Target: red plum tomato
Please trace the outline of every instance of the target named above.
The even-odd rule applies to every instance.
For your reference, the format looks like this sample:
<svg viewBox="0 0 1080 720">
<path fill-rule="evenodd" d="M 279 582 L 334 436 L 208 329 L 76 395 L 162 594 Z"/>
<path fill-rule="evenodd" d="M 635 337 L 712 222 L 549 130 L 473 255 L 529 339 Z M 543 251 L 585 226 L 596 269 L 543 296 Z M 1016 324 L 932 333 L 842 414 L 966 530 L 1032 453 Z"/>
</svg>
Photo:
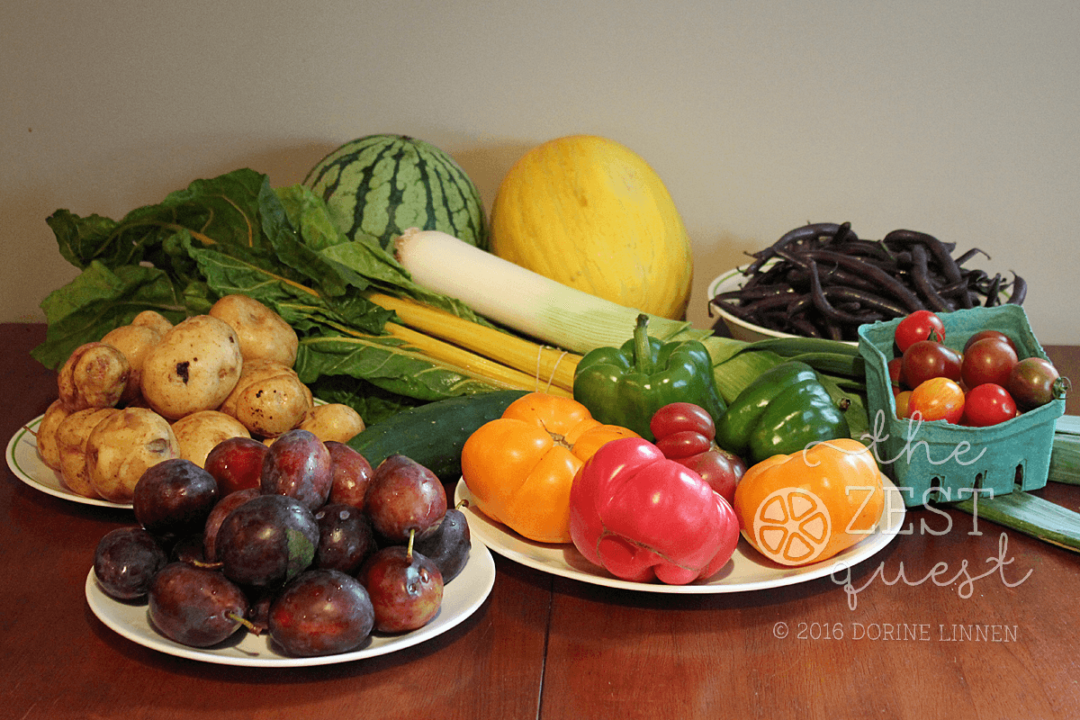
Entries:
<svg viewBox="0 0 1080 720">
<path fill-rule="evenodd" d="M 1018 362 L 1011 371 L 1006 387 L 1016 402 L 1018 407 L 1022 411 L 1030 410 L 1046 404 L 1055 399 L 1063 397 L 1070 388 L 1069 379 L 1061 377 L 1055 367 L 1046 359 L 1035 357 L 1029 357 Z"/>
<path fill-rule="evenodd" d="M 963 416 L 965 404 L 965 396 L 963 390 L 957 382 L 944 377 L 934 377 L 918 385 L 912 392 L 909 402 L 909 416 L 913 417 L 917 414 L 925 421 L 943 420 L 953 424 L 959 423 Z"/>
<path fill-rule="evenodd" d="M 980 340 L 991 338 L 1001 340 L 1011 346 L 1014 351 L 1016 351 L 1016 346 L 1012 339 L 1006 334 L 1000 331 L 988 329 L 979 331 L 972 335 L 965 343 L 963 350 L 966 353 L 969 347 Z"/>
<path fill-rule="evenodd" d="M 980 427 L 995 425 L 1015 417 L 1017 413 L 1016 403 L 1006 389 L 1000 385 L 993 383 L 985 383 L 977 386 L 968 391 L 965 399 L 964 412 L 964 422 L 969 425 Z"/>
<path fill-rule="evenodd" d="M 970 389 L 986 383 L 996 384 L 1004 387 L 1007 383 L 1012 370 L 1019 360 L 1012 345 L 1000 339 L 988 337 L 969 345 L 963 355 L 961 375 L 964 384 Z"/>
<path fill-rule="evenodd" d="M 888 361 L 887 366 L 889 374 L 891 387 L 894 395 L 895 396 L 901 392 L 907 387 L 902 374 L 903 357 L 897 357 Z"/>
<path fill-rule="evenodd" d="M 927 380 L 942 377 L 958 383 L 961 379 L 962 354 L 938 342 L 923 339 L 911 345 L 903 356 L 901 372 L 908 386 L 914 389 Z"/>
<path fill-rule="evenodd" d="M 894 333 L 894 341 L 901 354 L 905 353 L 910 346 L 919 341 L 934 340 L 942 343 L 945 338 L 945 331 L 944 324 L 938 316 L 929 310 L 918 310 L 909 314 L 898 324 Z"/>
</svg>

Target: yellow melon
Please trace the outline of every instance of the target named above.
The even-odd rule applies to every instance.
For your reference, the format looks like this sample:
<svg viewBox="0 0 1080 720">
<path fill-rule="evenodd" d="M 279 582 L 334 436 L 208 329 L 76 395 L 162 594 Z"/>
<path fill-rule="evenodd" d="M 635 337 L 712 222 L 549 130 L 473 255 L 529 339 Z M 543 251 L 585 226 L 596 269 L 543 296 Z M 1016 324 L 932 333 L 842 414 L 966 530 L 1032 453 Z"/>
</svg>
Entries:
<svg viewBox="0 0 1080 720">
<path fill-rule="evenodd" d="M 670 195 L 657 173 L 637 154 L 617 142 L 597 136 L 575 135 L 551 140 L 530 150 L 513 165 L 499 186 L 492 210 L 490 250 L 496 255 L 559 282 L 628 307 L 671 319 L 683 319 L 689 299 L 693 272 L 690 243 L 681 218 Z"/>
</svg>

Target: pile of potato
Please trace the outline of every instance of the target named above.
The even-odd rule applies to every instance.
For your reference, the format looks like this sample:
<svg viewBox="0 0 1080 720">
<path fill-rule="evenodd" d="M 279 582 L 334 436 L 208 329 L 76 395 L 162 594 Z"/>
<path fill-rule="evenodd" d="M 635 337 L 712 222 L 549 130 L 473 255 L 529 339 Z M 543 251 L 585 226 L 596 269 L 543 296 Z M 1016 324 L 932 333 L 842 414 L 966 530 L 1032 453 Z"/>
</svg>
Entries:
<svg viewBox="0 0 1080 720">
<path fill-rule="evenodd" d="M 299 427 L 309 430 L 323 440 L 346 442 L 365 428 L 357 411 L 344 404 L 317 404 L 293 368 L 299 343 L 295 331 L 276 312 L 246 295 L 228 295 L 217 301 L 207 314 L 190 317 L 175 325 L 154 310 L 141 313 L 128 324 L 74 350 L 58 375 L 58 397 L 47 410 L 37 431 L 37 449 L 44 463 L 58 472 L 70 491 L 123 504 L 131 502 L 134 486 L 147 468 L 167 459 L 181 457 L 202 466 L 210 450 L 224 439 L 239 436 L 253 437 L 269 443 L 285 432 Z"/>
</svg>

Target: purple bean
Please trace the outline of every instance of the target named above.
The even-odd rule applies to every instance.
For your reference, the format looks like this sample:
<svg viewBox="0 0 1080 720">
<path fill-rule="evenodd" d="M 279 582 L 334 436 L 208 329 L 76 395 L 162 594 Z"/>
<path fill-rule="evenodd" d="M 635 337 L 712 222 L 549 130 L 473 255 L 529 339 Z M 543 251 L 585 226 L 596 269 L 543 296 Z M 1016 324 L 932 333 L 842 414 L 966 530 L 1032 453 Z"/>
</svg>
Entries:
<svg viewBox="0 0 1080 720">
<path fill-rule="evenodd" d="M 929 308 L 934 311 L 949 311 L 948 305 L 935 289 L 929 277 L 927 251 L 926 247 L 920 244 L 912 246 L 913 270 L 913 279 L 917 289 Z"/>
<path fill-rule="evenodd" d="M 960 279 L 960 270 L 951 253 L 955 246 L 944 243 L 932 235 L 916 231 L 904 230 L 894 230 L 886 235 L 883 241 L 887 243 L 891 240 L 911 244 L 911 249 L 921 246 L 927 249 L 941 268 L 948 281 L 952 282 Z"/>
<path fill-rule="evenodd" d="M 765 262 L 776 254 L 776 250 L 781 250 L 794 243 L 816 238 L 822 235 L 835 236 L 841 226 L 834 223 L 812 223 L 791 230 L 786 233 L 771 246 L 760 252 L 755 254 L 756 260 L 747 268 L 746 273 L 753 273 L 760 269 Z"/>
<path fill-rule="evenodd" d="M 1013 271 L 1014 280 L 1013 281 L 1013 290 L 1007 304 L 1023 305 L 1022 304 L 1026 296 L 1027 288 L 1027 282 Z"/>
</svg>

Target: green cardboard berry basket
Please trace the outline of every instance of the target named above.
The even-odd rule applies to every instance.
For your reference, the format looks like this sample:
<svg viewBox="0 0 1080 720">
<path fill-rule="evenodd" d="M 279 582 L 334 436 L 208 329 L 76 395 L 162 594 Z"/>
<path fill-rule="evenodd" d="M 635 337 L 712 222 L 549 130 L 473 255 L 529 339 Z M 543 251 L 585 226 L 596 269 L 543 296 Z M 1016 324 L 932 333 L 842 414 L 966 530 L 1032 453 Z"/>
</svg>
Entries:
<svg viewBox="0 0 1080 720">
<path fill-rule="evenodd" d="M 898 485 L 906 506 L 920 506 L 928 502 L 949 502 L 967 499 L 977 490 L 981 499 L 1013 492 L 1040 489 L 1047 483 L 1056 419 L 1065 413 L 1065 399 L 1059 399 L 994 426 L 978 428 L 950 424 L 945 421 L 921 422 L 898 418 L 886 362 L 896 356 L 893 337 L 900 319 L 864 325 L 859 328 L 859 350 L 865 362 L 871 436 L 863 440 L 870 444 L 883 471 Z M 945 327 L 945 345 L 961 351 L 967 339 L 980 330 L 993 329 L 1011 336 L 1021 359 L 1032 356 L 1048 359 L 1032 330 L 1022 306 L 1004 305 L 988 308 L 973 308 L 938 314 Z"/>
</svg>

